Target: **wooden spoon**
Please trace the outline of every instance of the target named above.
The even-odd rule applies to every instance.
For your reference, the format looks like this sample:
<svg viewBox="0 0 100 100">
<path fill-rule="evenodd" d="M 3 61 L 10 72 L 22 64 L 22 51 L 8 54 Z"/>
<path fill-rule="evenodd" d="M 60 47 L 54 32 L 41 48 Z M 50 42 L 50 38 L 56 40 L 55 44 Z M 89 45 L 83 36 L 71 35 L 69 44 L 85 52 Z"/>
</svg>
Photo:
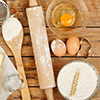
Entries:
<svg viewBox="0 0 100 100">
<path fill-rule="evenodd" d="M 22 90 L 21 88 L 22 98 L 24 100 L 31 100 L 30 95 L 28 88 L 28 86 L 26 78 L 24 69 L 21 57 L 21 49 L 23 37 L 23 30 L 22 26 L 18 20 L 16 20 L 18 19 L 13 17 L 12 19 L 13 20 L 17 19 L 15 20 L 19 22 L 17 22 L 18 24 L 17 25 L 21 25 L 20 26 L 21 28 L 17 36 L 13 37 L 11 40 L 7 39 L 9 36 L 10 35 L 7 33 L 5 33 L 11 30 L 13 31 L 17 28 L 19 27 L 15 27 L 16 25 L 13 25 L 12 27 L 12 24 L 15 22 L 12 21 L 13 23 L 10 22 L 11 24 L 9 25 L 4 25 L 5 23 L 8 24 L 6 20 L 6 23 L 5 21 L 2 27 L 2 31 L 3 35 L 5 41 L 12 51 L 15 57 L 17 67 L 18 71 L 22 77 L 25 83 L 25 86 Z M 10 34 L 12 35 L 16 34 L 13 32 L 11 33 Z M 8 36 L 4 36 L 7 34 L 8 34 Z M 9 20 L 8 18 L 7 20 Z M 6 28 L 6 32 L 5 31 Z M 17 30 L 19 30 L 18 28 Z M 7 30 L 8 29 L 10 30 Z"/>
</svg>

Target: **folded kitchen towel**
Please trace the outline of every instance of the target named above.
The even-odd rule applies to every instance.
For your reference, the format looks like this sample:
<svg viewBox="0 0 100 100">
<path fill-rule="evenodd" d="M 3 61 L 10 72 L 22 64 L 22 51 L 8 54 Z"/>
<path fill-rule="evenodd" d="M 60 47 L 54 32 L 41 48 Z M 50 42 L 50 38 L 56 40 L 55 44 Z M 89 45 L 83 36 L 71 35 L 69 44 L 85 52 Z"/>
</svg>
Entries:
<svg viewBox="0 0 100 100">
<path fill-rule="evenodd" d="M 1 89 L 0 96 L 0 100 L 7 100 L 7 99 L 12 93 L 20 88 L 22 88 L 24 86 L 24 82 L 23 82 L 21 77 L 17 71 L 15 67 L 12 63 L 11 61 L 6 54 L 2 48 L 1 46 L 0 49 L 0 54 L 3 54 L 4 56 L 4 58 L 2 64 L 2 71 L 1 75 L 2 73 L 1 78 Z"/>
</svg>

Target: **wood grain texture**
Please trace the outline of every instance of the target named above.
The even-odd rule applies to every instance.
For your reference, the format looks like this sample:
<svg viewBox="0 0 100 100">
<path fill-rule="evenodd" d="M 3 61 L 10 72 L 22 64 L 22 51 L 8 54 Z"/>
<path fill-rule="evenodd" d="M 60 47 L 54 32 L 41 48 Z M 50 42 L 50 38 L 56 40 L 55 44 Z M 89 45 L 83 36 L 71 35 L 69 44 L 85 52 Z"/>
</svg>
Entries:
<svg viewBox="0 0 100 100">
<path fill-rule="evenodd" d="M 15 15 L 21 22 L 23 26 L 24 30 L 24 36 L 22 48 L 22 58 L 25 70 L 25 73 L 27 78 L 30 94 L 31 92 L 31 96 L 32 100 L 47 100 L 45 94 L 43 90 L 40 90 L 39 85 L 36 68 L 34 59 L 34 55 L 33 53 L 31 40 L 30 36 L 29 27 L 26 14 L 25 9 L 29 7 L 29 0 L 27 0 L 3 0 L 7 2 L 10 8 L 11 15 L 17 12 L 21 12 Z M 89 11 L 89 20 L 87 26 L 87 28 L 79 35 L 78 36 L 81 40 L 81 38 L 85 38 L 89 40 L 93 45 L 94 46 L 93 49 L 94 54 L 96 54 L 96 56 L 94 57 L 92 56 L 87 59 L 80 57 L 81 58 L 76 57 L 76 55 L 73 57 L 67 54 L 63 57 L 59 58 L 54 56 L 52 52 L 51 51 L 53 66 L 54 68 L 55 78 L 56 81 L 58 73 L 63 66 L 70 61 L 78 59 L 81 59 L 89 62 L 94 65 L 97 69 L 100 75 L 100 56 L 100 52 L 97 51 L 100 49 L 100 12 L 100 0 L 83 0 L 87 6 L 87 7 Z M 2 46 L 5 51 L 10 58 L 14 65 L 15 65 L 15 60 L 12 53 L 5 43 L 3 38 L 2 37 L 2 32 L 0 28 L 0 46 Z M 48 27 L 46 22 L 46 24 L 48 37 L 49 43 L 49 45 L 52 41 L 53 40 L 58 38 L 63 40 L 66 44 L 66 38 L 61 38 L 52 33 Z M 43 7 L 44 15 L 46 15 L 46 11 L 48 7 L 48 5 L 54 0 L 37 0 L 38 4 L 42 6 Z M 7 99 L 10 100 L 22 100 L 21 96 L 20 91 L 18 91 L 14 93 Z M 60 94 L 57 88 L 58 87 L 54 88 L 54 94 L 55 100 L 65 100 Z M 100 88 L 98 92 L 96 95 L 92 100 L 100 100 Z M 88 44 L 84 43 L 84 49 L 88 47 Z M 21 1 L 23 2 L 21 3 L 20 1 Z"/>
<path fill-rule="evenodd" d="M 92 47 L 96 50 L 93 50 L 94 54 L 97 54 L 94 56 L 100 56 L 100 52 L 97 52 L 97 45 L 99 50 L 100 46 L 99 47 L 100 42 L 100 28 L 86 28 L 82 33 L 78 35 L 79 38 L 82 39 L 80 38 L 85 38 L 89 40 L 89 42 L 94 46 Z M 24 27 L 24 36 L 22 48 L 22 56 L 34 56 L 33 52 L 32 47 L 31 39 L 29 29 L 28 27 Z M 58 36 L 51 32 L 49 28 L 47 28 L 47 33 L 49 42 L 49 46 L 53 40 L 58 38 L 62 40 L 66 43 L 67 39 L 65 38 L 58 37 Z M 8 56 L 13 56 L 12 52 L 11 51 L 7 46 L 5 43 L 3 38 L 2 35 L 1 28 L 0 30 L 0 46 L 2 46 L 5 51 L 6 52 Z M 87 48 L 88 46 L 86 43 L 84 47 Z M 51 50 L 50 50 L 51 52 L 51 56 L 54 56 Z M 70 56 L 67 52 L 65 56 Z"/>
</svg>

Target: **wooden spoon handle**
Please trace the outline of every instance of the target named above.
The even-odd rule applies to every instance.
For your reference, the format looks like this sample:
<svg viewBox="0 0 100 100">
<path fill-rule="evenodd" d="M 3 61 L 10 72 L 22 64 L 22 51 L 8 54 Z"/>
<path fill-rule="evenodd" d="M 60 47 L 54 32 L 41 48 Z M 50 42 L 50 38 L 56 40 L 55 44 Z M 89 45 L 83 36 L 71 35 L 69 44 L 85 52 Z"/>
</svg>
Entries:
<svg viewBox="0 0 100 100">
<path fill-rule="evenodd" d="M 29 5 L 30 7 L 35 6 L 37 6 L 38 5 L 36 0 L 29 0 Z"/>
<path fill-rule="evenodd" d="M 45 93 L 47 97 L 47 100 L 54 100 L 53 91 L 53 89 L 51 88 L 49 89 L 45 89 Z"/>
<path fill-rule="evenodd" d="M 25 83 L 25 85 L 23 89 L 21 89 L 22 97 L 23 100 L 31 100 L 29 91 L 27 82 L 24 69 L 21 57 L 21 55 L 20 50 L 18 53 L 18 50 L 15 54 L 14 53 L 15 57 L 18 73 L 19 72 L 23 79 Z"/>
</svg>

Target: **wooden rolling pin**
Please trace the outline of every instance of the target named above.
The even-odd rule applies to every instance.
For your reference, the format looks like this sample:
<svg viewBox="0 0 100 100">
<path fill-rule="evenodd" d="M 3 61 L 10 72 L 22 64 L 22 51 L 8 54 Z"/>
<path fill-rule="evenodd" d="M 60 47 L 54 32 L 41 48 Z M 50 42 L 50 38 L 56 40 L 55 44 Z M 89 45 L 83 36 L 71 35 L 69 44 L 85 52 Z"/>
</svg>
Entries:
<svg viewBox="0 0 100 100">
<path fill-rule="evenodd" d="M 47 36 L 45 25 L 43 11 L 41 6 L 37 6 L 37 4 L 36 0 L 30 0 L 29 6 L 30 4 L 31 8 L 27 8 L 27 14 L 30 30 L 32 44 L 35 58 L 35 61 L 37 69 L 38 77 L 41 90 L 42 89 L 44 89 L 48 100 L 54 100 L 53 93 L 53 87 L 55 87 L 55 83 L 53 70 L 51 58 L 49 48 Z"/>
</svg>

